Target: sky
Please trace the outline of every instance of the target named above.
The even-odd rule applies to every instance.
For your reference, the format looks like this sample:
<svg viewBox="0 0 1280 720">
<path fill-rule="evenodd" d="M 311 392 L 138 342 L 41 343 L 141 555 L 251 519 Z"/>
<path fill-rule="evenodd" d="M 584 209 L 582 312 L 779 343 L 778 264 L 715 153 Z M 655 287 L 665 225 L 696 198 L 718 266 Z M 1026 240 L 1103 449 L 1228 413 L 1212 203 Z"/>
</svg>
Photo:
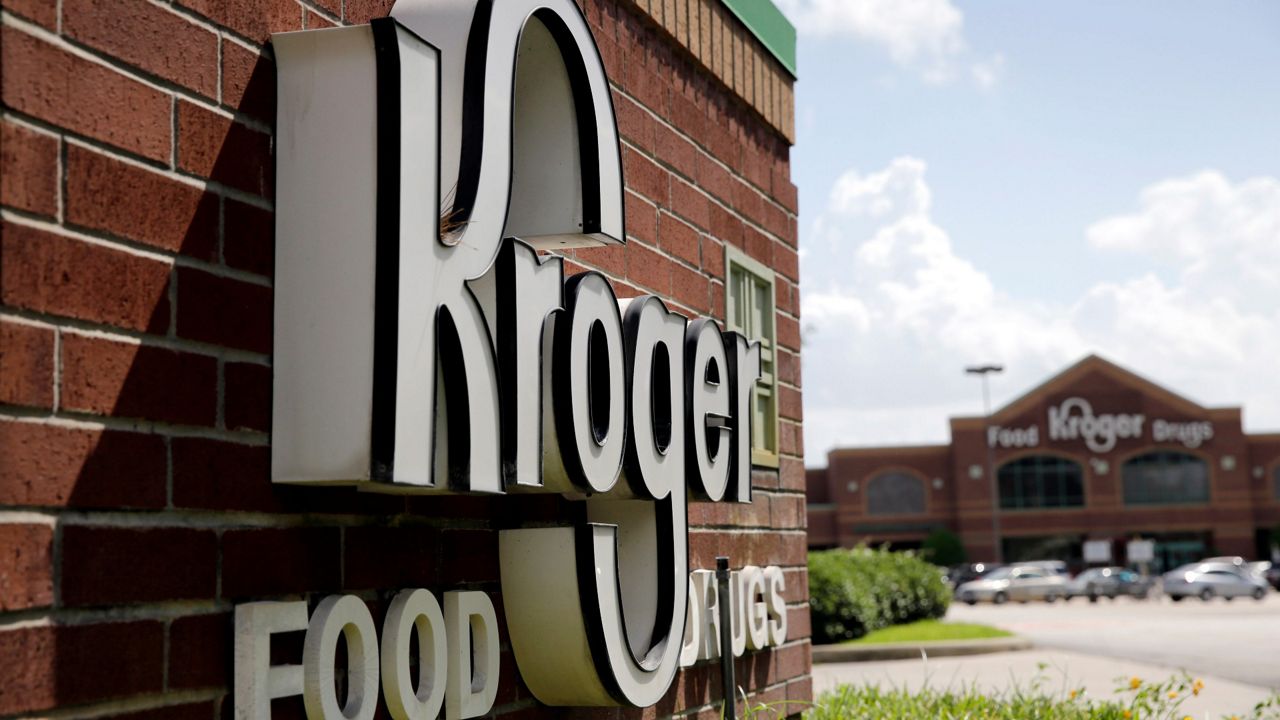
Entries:
<svg viewBox="0 0 1280 720">
<path fill-rule="evenodd" d="M 1280 431 L 1280 3 L 1149 1 L 1113 3 L 923 0 L 777 0 L 798 28 L 797 143 L 792 152 L 792 177 L 800 189 L 801 309 L 806 464 L 820 467 L 831 447 L 948 442 L 948 417 L 983 413 L 981 385 L 963 367 L 980 363 L 1001 363 L 1006 371 L 990 378 L 993 406 L 1008 402 L 1089 353 L 1096 353 L 1207 406 L 1243 406 L 1246 432 Z"/>
</svg>

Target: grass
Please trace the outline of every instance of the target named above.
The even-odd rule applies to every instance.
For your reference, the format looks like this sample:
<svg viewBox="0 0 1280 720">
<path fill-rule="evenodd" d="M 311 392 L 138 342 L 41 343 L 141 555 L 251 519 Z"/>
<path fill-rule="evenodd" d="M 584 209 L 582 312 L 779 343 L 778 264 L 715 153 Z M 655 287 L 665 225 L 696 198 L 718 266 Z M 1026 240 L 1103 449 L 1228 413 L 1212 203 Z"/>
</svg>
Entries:
<svg viewBox="0 0 1280 720">
<path fill-rule="evenodd" d="M 985 625 L 966 623 L 954 623 L 931 619 L 896 625 L 874 631 L 856 640 L 847 641 L 851 644 L 873 644 L 911 642 L 925 642 L 1010 637 L 1011 633 Z"/>
<path fill-rule="evenodd" d="M 927 687 L 913 691 L 897 687 L 884 688 L 873 685 L 846 685 L 821 695 L 803 714 L 804 720 L 827 720 L 921 718 L 940 720 L 1192 720 L 1181 708 L 1185 701 L 1206 691 L 1204 683 L 1184 673 L 1162 682 L 1150 682 L 1138 677 L 1118 678 L 1115 693 L 1109 698 L 1087 698 L 1083 689 L 1065 684 L 1059 688 L 1041 673 L 1028 685 L 999 692 L 984 691 L 974 686 L 941 688 Z M 1254 706 L 1252 712 L 1217 716 L 1227 720 L 1274 720 L 1280 717 L 1280 693 Z M 773 717 L 764 712 L 748 712 L 747 719 Z M 767 705 L 752 710 L 769 711 Z"/>
</svg>

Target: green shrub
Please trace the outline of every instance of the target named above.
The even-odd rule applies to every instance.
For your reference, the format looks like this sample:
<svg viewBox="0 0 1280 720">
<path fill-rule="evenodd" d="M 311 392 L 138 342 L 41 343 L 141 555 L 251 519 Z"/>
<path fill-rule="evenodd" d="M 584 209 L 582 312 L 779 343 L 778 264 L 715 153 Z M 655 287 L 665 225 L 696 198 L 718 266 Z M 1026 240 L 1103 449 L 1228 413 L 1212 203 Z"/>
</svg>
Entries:
<svg viewBox="0 0 1280 720">
<path fill-rule="evenodd" d="M 950 601 L 950 596 L 937 568 L 912 553 L 860 547 L 851 550 L 841 549 L 809 553 L 809 580 L 812 628 L 815 643 L 830 643 L 859 638 L 869 632 L 891 625 L 944 616 Z"/>
<path fill-rule="evenodd" d="M 937 565 L 945 567 L 966 562 L 967 556 L 963 543 L 956 534 L 943 528 L 939 528 L 930 533 L 923 542 L 921 554 L 924 558 Z"/>
</svg>

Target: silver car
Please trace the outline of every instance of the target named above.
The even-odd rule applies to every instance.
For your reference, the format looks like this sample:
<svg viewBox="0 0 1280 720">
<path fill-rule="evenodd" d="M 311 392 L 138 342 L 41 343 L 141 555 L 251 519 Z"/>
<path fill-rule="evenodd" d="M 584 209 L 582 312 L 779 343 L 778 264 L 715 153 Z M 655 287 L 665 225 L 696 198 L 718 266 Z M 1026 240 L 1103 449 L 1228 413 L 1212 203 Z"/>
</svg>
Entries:
<svg viewBox="0 0 1280 720">
<path fill-rule="evenodd" d="M 1215 597 L 1222 597 L 1228 600 L 1246 596 L 1261 600 L 1267 595 L 1266 581 L 1250 572 L 1248 568 L 1229 563 L 1204 562 L 1185 565 L 1163 575 L 1163 590 L 1173 601 L 1181 601 L 1184 597 L 1195 596 L 1206 602 Z"/>
<path fill-rule="evenodd" d="M 1066 581 L 1062 576 L 1043 567 L 1028 565 L 1014 565 L 995 570 L 979 579 L 962 584 L 956 590 L 957 599 L 971 605 L 981 601 L 988 601 L 999 604 L 1012 600 L 1027 602 L 1031 600 L 1043 600 L 1051 603 L 1066 596 Z"/>
</svg>

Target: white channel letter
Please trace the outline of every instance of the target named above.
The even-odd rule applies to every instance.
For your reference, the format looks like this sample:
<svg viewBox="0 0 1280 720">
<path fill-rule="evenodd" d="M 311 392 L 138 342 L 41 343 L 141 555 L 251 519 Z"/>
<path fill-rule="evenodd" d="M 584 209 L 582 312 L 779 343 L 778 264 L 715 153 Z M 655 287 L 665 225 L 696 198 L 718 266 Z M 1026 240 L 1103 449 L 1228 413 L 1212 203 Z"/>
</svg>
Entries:
<svg viewBox="0 0 1280 720">
<path fill-rule="evenodd" d="M 366 604 L 353 595 L 331 595 L 321 601 L 312 615 L 307 632 L 303 651 L 304 707 L 310 720 L 372 720 L 377 710 L 379 682 L 379 659 L 375 625 Z M 339 638 L 345 638 L 347 653 L 347 700 L 340 706 L 335 685 L 335 659 Z"/>
<path fill-rule="evenodd" d="M 273 699 L 303 694 L 303 665 L 270 666 L 270 639 L 273 634 L 302 631 L 308 628 L 308 609 L 305 601 L 284 602 L 256 602 L 236 605 L 234 616 L 234 717 L 238 720 L 259 720 L 270 716 L 270 704 Z"/>
<path fill-rule="evenodd" d="M 431 593 L 423 588 L 401 591 L 393 599 L 384 622 L 381 644 L 381 666 L 383 693 L 391 716 L 396 720 L 433 720 L 438 716 L 444 700 L 448 669 L 447 637 L 445 621 L 439 604 Z M 416 680 L 411 670 L 411 637 L 414 633 L 418 637 L 418 670 Z"/>
<path fill-rule="evenodd" d="M 701 318 L 691 322 L 686 332 L 685 353 L 688 370 L 685 379 L 685 391 L 690 417 L 687 423 L 688 443 L 692 451 L 688 454 L 688 475 L 695 480 L 693 490 L 695 497 L 718 501 L 724 498 L 730 475 L 732 450 L 729 424 L 731 381 L 724 341 L 714 320 Z"/>
<path fill-rule="evenodd" d="M 448 645 L 448 676 L 445 697 L 445 716 L 447 720 L 456 720 L 484 715 L 491 709 L 496 697 L 499 679 L 499 649 L 498 628 L 495 610 L 487 594 L 480 591 L 446 591 L 443 613 Z"/>
<path fill-rule="evenodd" d="M 735 331 L 723 332 L 732 390 L 731 420 L 733 427 L 731 450 L 730 483 L 724 499 L 744 503 L 751 503 L 751 483 L 752 411 L 751 406 L 753 390 L 761 374 L 761 347 L 759 342 L 748 342 L 745 337 Z"/>
</svg>

